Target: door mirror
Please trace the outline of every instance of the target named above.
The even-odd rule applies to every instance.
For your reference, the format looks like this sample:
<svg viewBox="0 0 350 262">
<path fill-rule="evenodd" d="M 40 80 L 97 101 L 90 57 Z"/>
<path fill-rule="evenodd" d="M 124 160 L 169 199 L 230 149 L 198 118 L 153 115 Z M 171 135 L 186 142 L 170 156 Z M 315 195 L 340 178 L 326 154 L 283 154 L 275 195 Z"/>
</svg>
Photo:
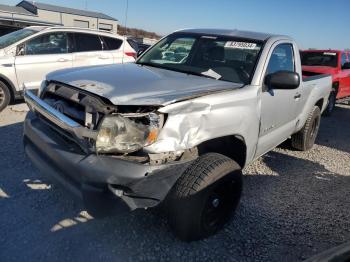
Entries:
<svg viewBox="0 0 350 262">
<path fill-rule="evenodd" d="M 22 44 L 18 46 L 17 45 L 16 56 L 22 56 L 26 53 L 25 52 L 24 44 Z"/>
<path fill-rule="evenodd" d="M 350 62 L 347 62 L 342 65 L 342 70 L 345 70 L 350 69 Z"/>
<path fill-rule="evenodd" d="M 294 72 L 288 71 L 278 71 L 278 72 L 271 74 L 267 75 L 265 78 L 265 84 L 268 88 L 273 89 L 295 89 L 299 87 L 300 83 L 300 78 L 299 74 Z"/>
</svg>

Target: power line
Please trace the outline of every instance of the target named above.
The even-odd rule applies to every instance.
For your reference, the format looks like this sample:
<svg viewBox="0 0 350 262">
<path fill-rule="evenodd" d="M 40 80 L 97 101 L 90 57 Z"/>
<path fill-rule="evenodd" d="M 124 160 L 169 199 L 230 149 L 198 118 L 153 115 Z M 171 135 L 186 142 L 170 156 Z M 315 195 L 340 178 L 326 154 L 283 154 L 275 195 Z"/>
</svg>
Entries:
<svg viewBox="0 0 350 262">
<path fill-rule="evenodd" d="M 125 44 L 127 39 L 126 36 L 126 28 L 127 24 L 128 12 L 128 0 L 126 0 L 125 18 L 125 25 L 124 23 L 125 27 L 124 38 L 123 50 L 122 63 L 124 63 L 125 51 L 124 53 L 125 48 Z"/>
</svg>

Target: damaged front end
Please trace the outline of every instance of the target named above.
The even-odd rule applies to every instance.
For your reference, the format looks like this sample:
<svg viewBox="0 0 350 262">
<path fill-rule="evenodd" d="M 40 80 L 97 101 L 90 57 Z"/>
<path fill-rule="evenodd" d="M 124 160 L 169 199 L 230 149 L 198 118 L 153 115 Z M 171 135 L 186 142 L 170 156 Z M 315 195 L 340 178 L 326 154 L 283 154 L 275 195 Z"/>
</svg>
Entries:
<svg viewBox="0 0 350 262">
<path fill-rule="evenodd" d="M 40 91 L 40 99 L 29 91 L 25 91 L 25 99 L 32 112 L 27 116 L 24 129 L 25 150 L 34 164 L 44 172 L 52 174 L 69 187 L 74 187 L 78 192 L 82 192 L 83 199 L 90 204 L 98 199 L 97 195 L 111 195 L 122 200 L 131 209 L 155 206 L 162 201 L 183 171 L 196 156 L 196 149 L 157 153 L 144 150 L 156 141 L 166 120 L 166 115 L 159 112 L 158 107 L 148 106 L 115 106 L 105 99 L 80 89 L 54 82 L 50 82 Z M 104 206 L 99 203 L 93 206 Z"/>
<path fill-rule="evenodd" d="M 170 152 L 159 154 L 144 152 L 143 148 L 152 145 L 157 139 L 166 119 L 166 115 L 158 111 L 159 106 L 118 106 L 114 105 L 104 98 L 74 87 L 65 85 L 58 83 L 52 82 L 41 88 L 40 99 L 59 112 L 74 121 L 79 128 L 79 132 L 68 133 L 68 139 L 71 139 L 79 145 L 84 152 L 95 153 L 101 155 L 110 155 L 114 157 L 132 160 L 137 160 L 141 162 L 155 164 L 179 159 L 184 151 Z M 31 105 L 32 95 L 27 95 L 26 100 L 30 107 Z M 66 127 L 61 130 L 56 130 L 67 137 Z"/>
</svg>

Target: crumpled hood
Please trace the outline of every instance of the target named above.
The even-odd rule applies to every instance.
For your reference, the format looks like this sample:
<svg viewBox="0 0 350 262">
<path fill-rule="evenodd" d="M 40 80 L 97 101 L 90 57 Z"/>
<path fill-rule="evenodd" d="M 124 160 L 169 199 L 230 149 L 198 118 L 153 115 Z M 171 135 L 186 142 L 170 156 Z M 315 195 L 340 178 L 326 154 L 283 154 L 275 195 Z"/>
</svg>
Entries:
<svg viewBox="0 0 350 262">
<path fill-rule="evenodd" d="M 165 105 L 177 101 L 199 96 L 204 95 L 209 93 L 235 89 L 243 86 L 243 84 L 238 84 L 210 79 L 204 77 L 191 75 L 152 67 L 138 65 L 133 63 L 122 64 L 86 67 L 60 70 L 51 73 L 47 76 L 47 80 L 52 81 L 56 81 L 80 88 L 108 99 L 115 105 Z"/>
</svg>

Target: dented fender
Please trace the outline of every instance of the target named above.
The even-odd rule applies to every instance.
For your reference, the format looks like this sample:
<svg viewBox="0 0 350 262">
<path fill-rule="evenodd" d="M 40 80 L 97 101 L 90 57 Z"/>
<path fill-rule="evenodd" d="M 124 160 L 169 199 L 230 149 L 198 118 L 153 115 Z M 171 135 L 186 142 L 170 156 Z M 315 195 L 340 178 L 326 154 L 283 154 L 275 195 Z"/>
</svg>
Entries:
<svg viewBox="0 0 350 262">
<path fill-rule="evenodd" d="M 189 100 L 176 103 L 163 107 L 158 110 L 161 113 L 167 114 L 167 119 L 162 129 L 156 142 L 149 146 L 143 149 L 149 153 L 160 153 L 174 151 L 183 151 L 197 146 L 206 141 L 216 138 L 233 135 L 242 137 L 246 143 L 247 151 L 247 157 L 246 162 L 251 161 L 254 157 L 259 131 L 260 110 L 258 110 L 259 103 L 258 86 L 245 86 L 245 88 L 217 93 Z"/>
</svg>

